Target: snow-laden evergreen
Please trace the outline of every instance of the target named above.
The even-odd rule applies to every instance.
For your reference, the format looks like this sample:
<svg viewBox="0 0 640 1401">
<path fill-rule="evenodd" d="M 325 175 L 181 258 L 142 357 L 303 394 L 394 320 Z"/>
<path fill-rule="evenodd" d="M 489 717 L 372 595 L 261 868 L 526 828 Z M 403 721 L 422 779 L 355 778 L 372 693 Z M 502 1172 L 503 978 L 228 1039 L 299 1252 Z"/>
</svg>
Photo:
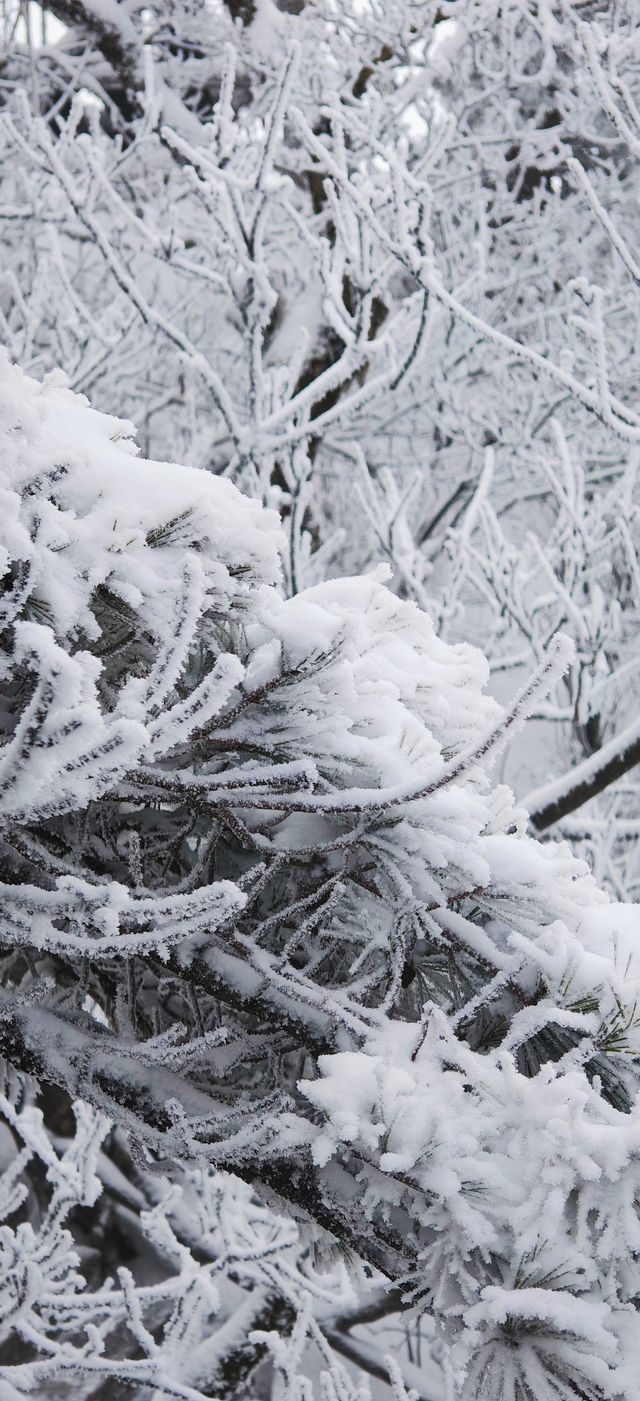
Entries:
<svg viewBox="0 0 640 1401">
<path fill-rule="evenodd" d="M 165 0 L 158 7 L 101 0 L 3 0 L 0 34 L 0 224 L 3 242 L 0 331 L 15 361 L 37 378 L 58 364 L 98 408 L 136 421 L 145 455 L 184 460 L 228 476 L 252 496 L 281 510 L 287 541 L 282 560 L 290 592 L 388 560 L 395 590 L 426 607 L 445 640 L 478 638 L 505 693 L 541 662 L 552 634 L 565 630 L 577 644 L 573 662 L 536 715 L 539 743 L 513 746 L 506 771 L 520 799 L 531 793 L 536 827 L 555 823 L 617 899 L 640 899 L 637 639 L 640 626 L 638 343 L 640 260 L 637 227 L 640 96 L 637 0 Z"/>
<path fill-rule="evenodd" d="M 491 783 L 493 759 L 570 659 L 570 644 L 556 638 L 537 672 L 505 711 L 484 693 L 488 667 L 477 650 L 439 641 L 425 612 L 392 594 L 379 571 L 285 596 L 278 560 L 283 541 L 277 518 L 218 477 L 137 457 L 130 425 L 97 413 L 53 376 L 41 384 L 2 362 L 3 572 L 1 813 L 3 937 L 0 1046 L 8 1064 L 27 1078 L 5 1095 L 3 1117 L 25 1149 L 4 1171 L 3 1309 L 14 1348 L 0 1370 L 8 1398 L 69 1372 L 75 1379 L 102 1371 L 158 1396 L 217 1396 L 223 1343 L 203 1343 L 215 1308 L 209 1295 L 184 1313 L 189 1269 L 197 1295 L 216 1268 L 202 1263 L 194 1193 L 233 1192 L 219 1172 L 228 1171 L 299 1222 L 285 1241 L 294 1262 L 269 1276 L 268 1249 L 256 1244 L 256 1270 L 284 1310 L 281 1341 L 250 1305 L 226 1352 L 270 1346 L 292 1396 L 303 1337 L 323 1340 L 321 1310 L 349 1288 L 343 1272 L 325 1293 L 309 1262 L 309 1244 L 330 1253 L 333 1239 L 356 1271 L 367 1268 L 398 1291 L 399 1306 L 429 1312 L 442 1343 L 448 1395 L 508 1401 L 633 1397 L 640 1363 L 635 1308 L 638 1291 L 638 945 L 636 908 L 610 904 L 567 847 L 533 840 L 507 788 Z M 161 1191 L 156 1238 L 168 1268 L 151 1293 L 126 1275 L 97 1299 L 70 1263 L 58 1182 L 78 1201 L 117 1189 L 118 1154 L 148 1182 L 173 1181 L 191 1206 L 179 1210 Z M 45 1164 L 54 1193 L 44 1225 L 13 1224 L 31 1154 Z M 46 1146 L 47 1094 L 80 1101 L 75 1147 Z M 51 1287 L 32 1289 L 35 1259 L 56 1260 Z M 201 1361 L 187 1382 L 183 1331 Z M 44 1122 L 33 1107 L 33 1076 L 44 1086 Z M 123 1353 L 122 1319 L 139 1349 Z M 129 1188 L 128 1212 L 144 1205 Z M 110 1149 L 97 1153 L 110 1121 Z"/>
</svg>

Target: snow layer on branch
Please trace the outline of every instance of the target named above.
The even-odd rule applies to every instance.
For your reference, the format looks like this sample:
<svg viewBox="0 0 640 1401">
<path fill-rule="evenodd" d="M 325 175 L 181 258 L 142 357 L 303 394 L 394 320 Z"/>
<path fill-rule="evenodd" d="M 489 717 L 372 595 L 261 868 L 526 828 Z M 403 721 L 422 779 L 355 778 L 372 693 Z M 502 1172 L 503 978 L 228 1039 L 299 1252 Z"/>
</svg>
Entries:
<svg viewBox="0 0 640 1401">
<path fill-rule="evenodd" d="M 637 1114 L 617 1113 L 589 1085 L 580 1068 L 548 1062 L 533 1079 L 520 1075 L 509 1051 L 479 1057 L 452 1034 L 446 1018 L 433 1006 L 427 1013 L 426 1034 L 416 1040 L 416 1027 L 397 1024 L 372 1038 L 366 1050 L 320 1058 L 321 1081 L 301 1083 L 301 1089 L 325 1116 L 326 1127 L 313 1148 L 320 1164 L 345 1143 L 376 1162 L 396 1182 L 387 1199 L 397 1205 L 414 1190 L 422 1201 L 421 1220 L 425 1233 L 422 1286 L 452 1343 L 451 1358 L 469 1401 L 486 1392 L 477 1389 L 484 1372 L 487 1396 L 502 1396 L 507 1379 L 529 1382 L 537 1370 L 541 1383 L 553 1357 L 579 1385 L 597 1384 L 595 1395 L 631 1397 L 615 1364 L 631 1372 L 630 1351 L 637 1357 L 637 1341 L 619 1352 L 616 1335 L 624 1329 L 629 1303 L 616 1295 L 613 1279 L 624 1279 L 623 1297 L 636 1273 L 631 1261 L 640 1248 L 640 1228 L 633 1205 L 639 1182 L 640 1127 Z M 589 1031 L 588 1016 L 548 1010 L 551 1022 Z M 500 1258 L 501 1288 L 492 1286 L 487 1264 Z"/>
<path fill-rule="evenodd" d="M 3 698 L 4 747 L 0 755 L 5 921 L 16 955 L 3 990 L 3 1028 L 55 1082 L 102 1104 L 148 1148 L 171 1162 L 242 1167 L 253 1181 L 277 1159 L 309 1175 L 321 1205 L 317 1222 L 349 1222 L 348 1239 L 432 1308 L 465 1396 L 615 1396 L 630 1368 L 631 1345 L 616 1346 L 640 1286 L 638 1065 L 640 1046 L 634 916 L 608 904 L 585 868 L 565 847 L 529 838 L 508 788 L 490 786 L 492 755 L 565 655 L 557 645 L 508 713 L 483 693 L 488 667 L 475 649 L 442 643 L 422 609 L 393 595 L 379 574 L 333 581 L 286 599 L 280 584 L 278 520 L 218 478 L 137 458 L 125 426 L 96 413 L 54 381 L 40 386 L 4 366 L 6 479 Z M 170 1010 L 158 980 L 158 957 L 182 988 Z M 40 1007 L 31 1001 L 31 965 L 44 969 Z M 538 1384 L 555 1370 L 570 1382 L 556 1393 Z M 84 998 L 87 976 L 99 1019 L 70 1001 Z M 274 1081 L 271 1049 L 283 1036 L 286 1052 Z M 52 990 L 49 969 L 62 965 L 66 979 Z M 85 1066 L 101 1069 L 98 1089 Z"/>
<path fill-rule="evenodd" d="M 186 549 L 196 551 L 205 571 L 205 586 L 221 609 L 241 605 L 248 588 L 279 579 L 280 528 L 276 516 L 242 495 L 227 481 L 195 470 L 136 457 L 132 425 L 92 410 L 84 398 L 66 389 L 60 375 L 52 373 L 41 385 L 8 363 L 3 353 L 0 382 L 0 437 L 3 458 L 2 509 L 4 567 L 18 560 L 29 570 L 29 591 L 58 637 L 99 636 L 95 604 L 96 591 L 105 588 L 128 609 L 144 609 L 144 626 L 164 641 L 173 624 L 172 607 Z"/>
</svg>

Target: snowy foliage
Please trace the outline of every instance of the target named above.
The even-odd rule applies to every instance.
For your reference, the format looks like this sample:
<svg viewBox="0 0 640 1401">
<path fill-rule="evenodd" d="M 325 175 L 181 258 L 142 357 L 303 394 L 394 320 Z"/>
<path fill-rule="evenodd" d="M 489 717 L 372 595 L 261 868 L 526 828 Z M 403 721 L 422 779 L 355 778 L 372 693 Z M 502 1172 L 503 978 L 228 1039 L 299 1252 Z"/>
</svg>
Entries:
<svg viewBox="0 0 640 1401">
<path fill-rule="evenodd" d="M 640 48 L 634 0 L 167 0 L 157 7 L 110 0 L 3 1 L 0 43 L 0 335 L 10 354 L 0 367 L 1 502 L 0 821 L 3 928 L 0 1047 L 8 1065 L 4 1101 L 0 1396 L 308 1398 L 318 1380 L 329 1401 L 362 1395 L 336 1355 L 424 1401 L 635 1401 L 637 1390 L 637 917 L 625 900 L 639 897 L 638 630 L 640 619 L 637 164 L 640 151 Z M 418 1341 L 392 1360 L 365 1329 L 393 1315 Z M 534 841 L 504 779 L 524 798 L 534 826 L 569 838 L 572 848 Z"/>
<path fill-rule="evenodd" d="M 55 38 L 47 11 L 5 3 L 2 219 L 6 252 L 0 302 L 4 335 L 15 360 L 40 377 L 57 364 L 100 408 L 135 420 L 146 453 L 183 460 L 232 477 L 244 490 L 283 511 L 288 542 L 283 561 L 289 592 L 388 559 L 398 592 L 429 608 L 441 636 L 481 639 L 497 683 L 529 674 L 559 626 L 574 638 L 576 659 L 538 715 L 541 744 L 513 751 L 508 774 L 520 795 L 537 789 L 618 738 L 635 718 L 639 608 L 637 345 L 640 273 L 637 232 L 640 77 L 636 5 L 630 0 L 607 4 L 488 0 L 307 3 L 303 0 L 184 0 L 127 9 L 113 0 L 56 0 L 51 9 L 67 28 Z M 565 828 L 619 899 L 636 897 L 640 808 L 636 776 L 628 776 Z"/>
<path fill-rule="evenodd" d="M 638 968 L 635 908 L 609 904 L 568 848 L 531 838 L 507 788 L 489 782 L 491 761 L 569 662 L 572 648 L 561 638 L 506 712 L 483 693 L 489 668 L 473 648 L 442 643 L 416 603 L 398 599 L 377 574 L 331 581 L 287 598 L 278 573 L 285 540 L 274 515 L 217 477 L 136 457 L 129 425 L 96 413 L 52 376 L 41 385 L 4 362 L 2 412 L 6 494 L 3 516 L 2 829 L 3 970 L 0 1049 L 23 1079 L 3 1100 L 3 1116 L 18 1149 L 5 1168 L 3 1315 L 23 1349 L 0 1366 L 9 1397 L 59 1376 L 118 1378 L 156 1397 L 219 1395 L 221 1366 L 232 1356 L 226 1394 L 236 1394 L 267 1346 L 292 1396 L 305 1337 L 329 1349 L 331 1304 L 351 1294 L 343 1263 L 329 1282 L 313 1272 L 313 1248 L 330 1257 L 333 1239 L 353 1269 L 393 1283 L 403 1305 L 432 1315 L 451 1395 L 545 1400 L 633 1396 L 640 1359 L 634 1339 L 638 1247 Z M 64 1217 L 78 1202 L 93 1207 L 101 1181 L 149 1237 L 157 1259 L 150 1284 L 120 1269 L 117 1282 L 85 1283 Z M 33 1102 L 32 1076 L 63 1104 L 77 1099 L 77 1131 L 57 1146 Z M 248 1297 L 216 1330 L 218 1272 L 235 1272 Z M 23 1180 L 33 1159 L 45 1166 L 49 1201 L 13 1226 L 29 1197 Z M 292 1217 L 274 1218 L 237 1180 Z M 346 1396 L 351 1385 L 332 1360 L 333 1387 Z"/>
</svg>

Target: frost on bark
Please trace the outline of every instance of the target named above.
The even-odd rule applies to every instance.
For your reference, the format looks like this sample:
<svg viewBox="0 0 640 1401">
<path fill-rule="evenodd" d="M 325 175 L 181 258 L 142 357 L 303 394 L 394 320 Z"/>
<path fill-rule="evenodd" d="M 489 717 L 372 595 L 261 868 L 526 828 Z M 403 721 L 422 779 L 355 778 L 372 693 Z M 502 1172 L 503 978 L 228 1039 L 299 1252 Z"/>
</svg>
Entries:
<svg viewBox="0 0 640 1401">
<path fill-rule="evenodd" d="M 1 809 L 3 942 L 0 1043 L 5 1062 L 1 1317 L 10 1346 L 0 1356 L 0 1380 L 11 1397 L 73 1379 L 89 1396 L 119 1380 L 140 1397 L 238 1395 L 257 1367 L 271 1366 L 290 1395 L 306 1394 L 300 1371 L 305 1338 L 317 1344 L 336 1396 L 352 1388 L 331 1347 L 390 1377 L 399 1395 L 413 1379 L 350 1337 L 351 1317 L 381 1317 L 386 1307 L 426 1314 L 437 1351 L 421 1373 L 420 1396 L 630 1398 L 637 1373 L 637 966 L 635 908 L 610 904 L 566 847 L 532 839 L 508 789 L 491 784 L 491 761 L 570 662 L 571 645 L 560 638 L 506 711 L 484 694 L 488 668 L 474 648 L 439 641 L 425 612 L 389 591 L 382 571 L 318 585 L 287 598 L 280 573 L 284 537 L 276 516 L 220 478 L 136 456 L 130 424 L 97 413 L 53 376 L 41 384 L 2 363 L 3 504 Z M 106 1235 L 122 1222 L 156 1260 L 150 1283 L 119 1259 L 117 1276 L 95 1253 L 101 1219 Z M 97 1215 L 85 1241 L 73 1213 L 80 1204 Z M 379 1299 L 361 1303 L 367 1277 Z"/>
</svg>

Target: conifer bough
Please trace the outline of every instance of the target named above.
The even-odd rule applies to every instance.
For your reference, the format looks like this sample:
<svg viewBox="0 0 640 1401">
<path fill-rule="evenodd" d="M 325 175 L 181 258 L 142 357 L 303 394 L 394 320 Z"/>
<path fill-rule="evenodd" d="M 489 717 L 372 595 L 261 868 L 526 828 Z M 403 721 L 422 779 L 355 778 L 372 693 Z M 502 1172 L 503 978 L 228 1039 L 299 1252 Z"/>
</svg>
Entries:
<svg viewBox="0 0 640 1401">
<path fill-rule="evenodd" d="M 280 582 L 278 518 L 217 477 L 136 457 L 131 426 L 95 412 L 53 374 L 41 384 L 2 362 L 2 750 L 0 756 L 3 940 L 0 1043 L 7 1065 L 2 1114 L 22 1152 L 3 1173 L 2 1308 L 13 1350 L 0 1356 L 0 1382 L 10 1397 L 56 1376 L 120 1376 L 140 1394 L 204 1397 L 241 1386 L 275 1336 L 257 1315 L 329 1343 L 308 1302 L 323 1293 L 304 1257 L 305 1241 L 335 1242 L 395 1290 L 393 1301 L 430 1314 L 454 1395 L 497 1398 L 630 1397 L 637 1374 L 638 1122 L 637 916 L 634 907 L 610 904 L 566 847 L 531 838 L 507 788 L 490 783 L 491 756 L 568 657 L 563 643 L 506 712 L 483 693 L 488 666 L 474 648 L 441 643 L 424 611 L 390 593 L 380 572 L 328 582 L 287 598 Z M 262 1303 L 247 1303 L 247 1337 L 217 1350 L 187 1332 L 212 1314 L 212 1300 L 188 1310 L 188 1290 L 210 1290 L 216 1256 L 198 1248 L 193 1204 L 215 1190 L 222 1170 L 258 1214 L 280 1203 L 286 1251 L 301 1250 L 285 1279 L 259 1250 Z M 91 1295 L 62 1222 L 74 1203 L 97 1201 L 101 1190 L 153 1227 L 174 1272 L 148 1288 L 126 1276 Z M 18 1177 L 35 1153 L 57 1187 L 43 1225 L 48 1249 L 13 1218 Z M 67 1146 L 51 1127 L 51 1094 L 75 1102 L 79 1127 Z M 117 1162 L 133 1164 L 157 1204 L 147 1216 Z M 122 1320 L 138 1340 L 138 1355 L 122 1360 Z M 166 1319 L 160 1343 L 145 1311 Z M 57 1283 L 41 1284 L 54 1255 Z"/>
</svg>

